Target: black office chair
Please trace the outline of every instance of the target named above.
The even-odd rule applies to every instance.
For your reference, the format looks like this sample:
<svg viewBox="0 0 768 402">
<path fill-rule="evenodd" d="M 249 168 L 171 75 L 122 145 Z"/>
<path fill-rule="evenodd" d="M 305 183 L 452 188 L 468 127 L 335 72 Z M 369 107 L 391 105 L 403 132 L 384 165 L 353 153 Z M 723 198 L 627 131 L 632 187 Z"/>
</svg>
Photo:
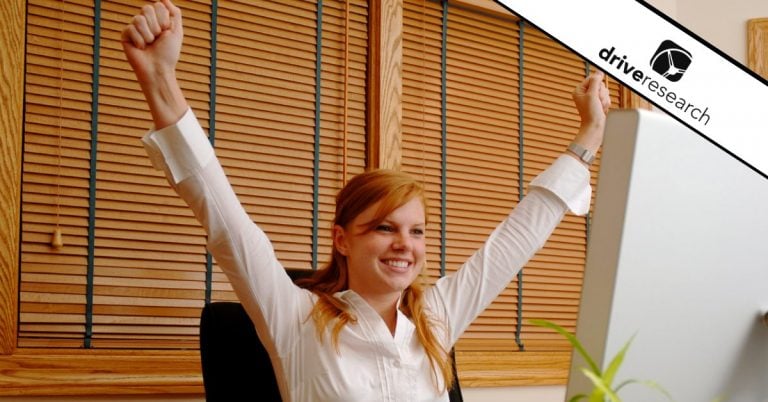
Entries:
<svg viewBox="0 0 768 402">
<path fill-rule="evenodd" d="M 202 310 L 200 325 L 200 347 L 203 381 L 207 402 L 226 402 L 243 400 L 245 395 L 259 395 L 254 400 L 272 402 L 282 402 L 274 372 L 267 352 L 258 337 L 252 322 L 240 303 L 234 302 L 215 302 L 206 304 Z M 453 366 L 455 385 L 449 392 L 450 402 L 463 402 L 455 365 Z M 312 271 L 304 270 L 288 270 L 289 275 L 294 280 L 310 275 Z"/>
</svg>

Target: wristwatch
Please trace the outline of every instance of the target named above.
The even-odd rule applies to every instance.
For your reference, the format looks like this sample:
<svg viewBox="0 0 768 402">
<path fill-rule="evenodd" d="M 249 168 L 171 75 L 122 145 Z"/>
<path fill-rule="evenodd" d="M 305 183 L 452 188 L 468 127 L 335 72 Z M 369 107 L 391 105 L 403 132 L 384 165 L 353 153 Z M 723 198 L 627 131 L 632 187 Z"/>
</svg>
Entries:
<svg viewBox="0 0 768 402">
<path fill-rule="evenodd" d="M 593 162 L 596 156 L 591 151 L 576 143 L 573 142 L 568 146 L 568 150 L 572 152 L 580 158 L 584 162 L 590 166 Z"/>
</svg>

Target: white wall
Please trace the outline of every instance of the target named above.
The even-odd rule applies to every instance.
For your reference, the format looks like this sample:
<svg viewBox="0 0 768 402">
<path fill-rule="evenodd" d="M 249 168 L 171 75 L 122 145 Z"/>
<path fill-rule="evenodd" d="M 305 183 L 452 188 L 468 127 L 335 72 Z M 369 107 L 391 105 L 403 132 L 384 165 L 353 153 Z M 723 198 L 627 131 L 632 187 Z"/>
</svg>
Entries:
<svg viewBox="0 0 768 402">
<path fill-rule="evenodd" d="M 673 18 L 698 35 L 741 63 L 746 64 L 746 20 L 753 18 L 768 17 L 768 0 L 733 0 L 726 2 L 719 0 L 648 0 L 652 5 Z M 563 402 L 565 394 L 565 386 L 538 387 L 463 388 L 466 402 Z M 143 398 L 117 399 L 94 398 L 82 399 L 91 402 L 114 402 L 118 401 L 133 402 L 152 402 L 169 401 L 169 398 Z M 77 400 L 73 398 L 0 398 L 0 401 L 37 402 L 61 402 Z M 185 402 L 204 402 L 204 398 L 180 398 L 172 401 Z"/>
<path fill-rule="evenodd" d="M 736 0 L 725 2 L 721 0 L 676 0 L 676 20 L 707 41 L 746 66 L 747 61 L 746 26 L 747 20 L 754 18 L 768 18 L 768 0 Z"/>
</svg>

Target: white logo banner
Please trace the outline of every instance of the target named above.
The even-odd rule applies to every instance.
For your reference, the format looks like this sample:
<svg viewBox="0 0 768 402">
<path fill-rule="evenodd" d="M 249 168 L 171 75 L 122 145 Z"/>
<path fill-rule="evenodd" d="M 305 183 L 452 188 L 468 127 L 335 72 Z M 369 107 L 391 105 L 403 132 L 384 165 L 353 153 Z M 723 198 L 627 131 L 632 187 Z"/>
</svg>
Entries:
<svg viewBox="0 0 768 402">
<path fill-rule="evenodd" d="M 537 27 L 655 105 L 768 179 L 768 83 L 668 17 L 644 2 L 636 0 L 495 0 L 501 5 Z"/>
</svg>

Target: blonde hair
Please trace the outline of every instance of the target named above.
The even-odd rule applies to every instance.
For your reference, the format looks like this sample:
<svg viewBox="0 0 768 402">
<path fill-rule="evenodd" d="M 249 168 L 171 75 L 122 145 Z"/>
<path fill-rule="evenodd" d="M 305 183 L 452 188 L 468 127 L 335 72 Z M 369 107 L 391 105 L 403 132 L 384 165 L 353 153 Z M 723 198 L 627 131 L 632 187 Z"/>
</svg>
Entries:
<svg viewBox="0 0 768 402">
<path fill-rule="evenodd" d="M 379 207 L 371 221 L 367 223 L 369 229 L 373 229 L 387 217 L 391 212 L 415 198 L 419 198 L 426 212 L 427 204 L 423 186 L 406 173 L 391 170 L 379 169 L 361 174 L 351 179 L 337 195 L 335 215 L 332 226 L 338 225 L 344 228 L 364 211 L 374 204 L 379 203 Z M 316 324 L 318 337 L 323 341 L 323 334 L 330 323 L 335 320 L 332 330 L 332 343 L 338 352 L 338 335 L 345 325 L 356 320 L 344 302 L 334 297 L 334 293 L 348 289 L 348 268 L 346 258 L 333 246 L 330 260 L 324 268 L 319 270 L 311 277 L 298 282 L 300 286 L 310 290 L 319 297 L 310 315 Z M 438 378 L 442 378 L 446 390 L 453 385 L 452 356 L 438 340 L 433 328 L 437 324 L 424 309 L 422 284 L 415 280 L 403 293 L 400 305 L 401 312 L 413 321 L 418 338 L 428 356 L 436 384 Z M 419 277 L 423 280 L 423 274 Z"/>
</svg>

